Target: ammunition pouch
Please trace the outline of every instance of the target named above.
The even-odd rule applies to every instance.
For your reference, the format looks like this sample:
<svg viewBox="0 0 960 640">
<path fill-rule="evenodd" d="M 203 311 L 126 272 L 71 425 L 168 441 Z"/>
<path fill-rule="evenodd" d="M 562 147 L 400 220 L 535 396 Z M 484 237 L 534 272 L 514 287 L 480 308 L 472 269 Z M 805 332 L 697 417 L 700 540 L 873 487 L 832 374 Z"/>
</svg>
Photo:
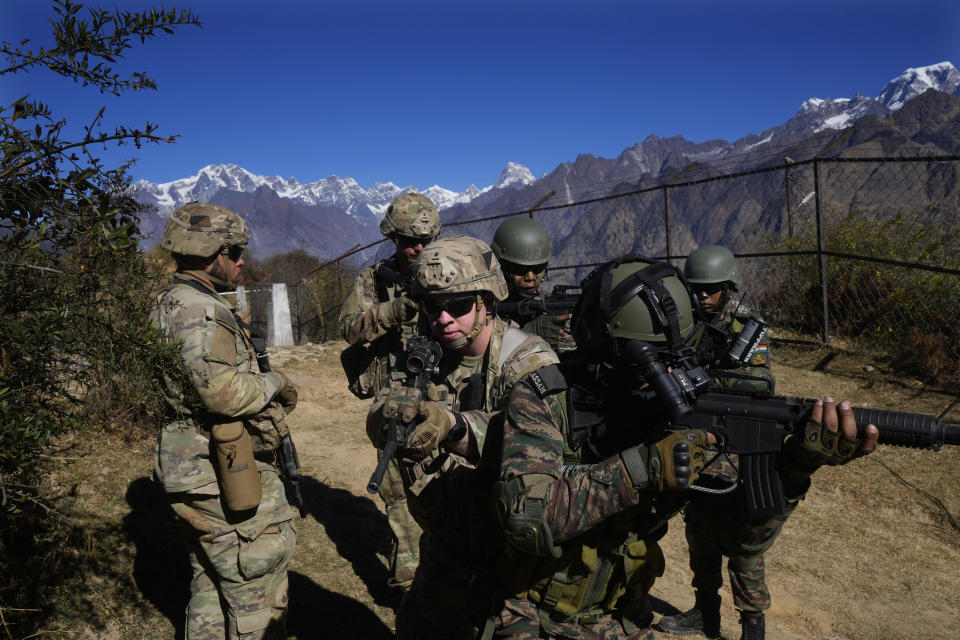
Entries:
<svg viewBox="0 0 960 640">
<path fill-rule="evenodd" d="M 287 411 L 279 402 L 273 401 L 261 412 L 244 420 L 245 426 L 250 436 L 254 453 L 274 451 L 279 448 L 282 439 L 290 433 L 285 418 Z"/>
<path fill-rule="evenodd" d="M 224 505 L 229 510 L 235 512 L 248 511 L 259 506 L 261 499 L 260 479 L 250 437 L 242 422 L 214 424 L 211 429 L 211 445 L 213 449 L 214 466 L 217 473 Z"/>
<path fill-rule="evenodd" d="M 527 487 L 522 477 L 517 477 L 507 482 L 497 482 L 494 486 L 497 509 L 506 541 L 512 548 L 522 553 L 537 556 L 549 556 L 559 558 L 562 550 L 553 544 L 551 527 L 544 517 L 543 508 L 547 483 L 541 483 Z"/>
</svg>

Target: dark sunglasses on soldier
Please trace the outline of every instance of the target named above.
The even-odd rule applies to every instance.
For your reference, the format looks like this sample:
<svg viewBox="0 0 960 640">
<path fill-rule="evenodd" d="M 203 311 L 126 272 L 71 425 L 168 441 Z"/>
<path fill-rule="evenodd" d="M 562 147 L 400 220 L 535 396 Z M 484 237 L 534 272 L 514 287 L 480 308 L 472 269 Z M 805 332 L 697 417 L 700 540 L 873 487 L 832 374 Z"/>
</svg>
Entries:
<svg viewBox="0 0 960 640">
<path fill-rule="evenodd" d="M 690 286 L 698 293 L 704 293 L 708 297 L 713 295 L 726 289 L 726 283 L 697 283 Z"/>
<path fill-rule="evenodd" d="M 227 248 L 227 252 L 228 258 L 234 262 L 239 261 L 241 257 L 244 250 L 243 246 L 234 245 Z"/>
<path fill-rule="evenodd" d="M 546 263 L 531 265 L 522 265 L 506 261 L 501 261 L 501 269 L 506 274 L 519 276 L 527 274 L 529 272 L 536 274 L 543 272 L 547 267 Z"/>
<path fill-rule="evenodd" d="M 468 295 L 441 301 L 428 299 L 424 300 L 422 304 L 423 308 L 427 315 L 434 318 L 439 317 L 445 310 L 452 318 L 460 317 L 472 311 L 474 305 L 476 301 L 475 295 Z"/>
</svg>

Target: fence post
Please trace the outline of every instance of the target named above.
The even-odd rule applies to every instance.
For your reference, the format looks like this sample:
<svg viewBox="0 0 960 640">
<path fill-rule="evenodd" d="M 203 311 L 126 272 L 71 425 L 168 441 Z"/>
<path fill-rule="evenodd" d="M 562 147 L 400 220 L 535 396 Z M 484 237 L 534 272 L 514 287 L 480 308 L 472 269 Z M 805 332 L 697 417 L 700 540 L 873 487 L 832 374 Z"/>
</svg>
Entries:
<svg viewBox="0 0 960 640">
<path fill-rule="evenodd" d="M 666 254 L 668 261 L 671 255 L 672 257 L 671 244 L 670 224 L 669 209 L 669 203 L 668 190 L 669 186 L 665 185 L 663 188 L 664 194 L 664 209 Z"/>
<path fill-rule="evenodd" d="M 825 249 L 825 237 L 823 225 L 823 217 L 821 197 L 821 189 L 819 172 L 820 160 L 815 158 L 813 165 L 814 169 L 814 181 L 816 224 L 818 248 L 817 253 L 819 265 L 819 274 L 821 289 L 823 319 L 822 334 L 824 343 L 830 343 L 828 307 L 828 292 Z"/>
<path fill-rule="evenodd" d="M 794 230 L 792 204 L 790 182 L 790 166 L 794 162 L 788 157 L 784 157 L 785 177 L 785 191 L 787 211 L 788 227 L 788 237 L 793 238 L 794 234 Z"/>
</svg>

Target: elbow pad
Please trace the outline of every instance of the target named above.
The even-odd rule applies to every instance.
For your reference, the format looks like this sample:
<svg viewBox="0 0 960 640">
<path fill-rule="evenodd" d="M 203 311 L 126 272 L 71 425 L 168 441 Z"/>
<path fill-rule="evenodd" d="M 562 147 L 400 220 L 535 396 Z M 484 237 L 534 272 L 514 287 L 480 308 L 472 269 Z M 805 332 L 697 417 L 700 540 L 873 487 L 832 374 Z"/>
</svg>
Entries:
<svg viewBox="0 0 960 640">
<path fill-rule="evenodd" d="M 544 517 L 544 502 L 549 485 L 545 483 L 527 486 L 522 477 L 517 477 L 507 482 L 497 482 L 494 486 L 498 516 L 507 544 L 517 551 L 528 555 L 560 557 L 562 550 L 554 545 L 550 526 Z"/>
</svg>

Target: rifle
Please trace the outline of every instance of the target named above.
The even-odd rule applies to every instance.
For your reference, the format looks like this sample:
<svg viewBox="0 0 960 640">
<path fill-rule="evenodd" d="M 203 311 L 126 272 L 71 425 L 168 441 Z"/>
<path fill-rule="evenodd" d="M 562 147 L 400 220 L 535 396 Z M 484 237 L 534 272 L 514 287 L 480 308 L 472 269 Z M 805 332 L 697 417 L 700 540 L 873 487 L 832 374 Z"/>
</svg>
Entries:
<svg viewBox="0 0 960 640">
<path fill-rule="evenodd" d="M 385 280 L 391 283 L 399 286 L 407 291 L 411 290 L 414 279 L 412 276 L 404 276 L 396 270 L 384 263 L 382 263 L 377 270 L 377 273 Z"/>
<path fill-rule="evenodd" d="M 624 353 L 637 367 L 640 373 L 651 386 L 666 409 L 672 425 L 705 430 L 716 435 L 721 451 L 738 454 L 740 458 L 740 482 L 743 486 L 749 516 L 766 517 L 786 513 L 787 502 L 779 472 L 779 453 L 787 437 L 802 430 L 810 416 L 816 400 L 774 395 L 766 391 L 742 391 L 717 388 L 705 368 L 691 365 L 690 353 L 660 351 L 643 341 L 630 341 Z M 862 436 L 865 425 L 872 423 L 879 429 L 879 443 L 914 448 L 938 450 L 943 445 L 960 445 L 960 423 L 926 415 L 879 410 L 854 408 L 853 413 L 858 425 L 858 436 Z"/>
<path fill-rule="evenodd" d="M 561 315 L 571 313 L 576 305 L 581 293 L 581 287 L 577 285 L 555 285 L 550 295 L 544 298 L 530 298 L 512 302 L 499 302 L 496 306 L 496 311 L 498 315 L 524 320 L 529 320 L 541 315 Z"/>
<path fill-rule="evenodd" d="M 414 335 L 408 339 L 400 359 L 403 369 L 407 376 L 405 387 L 419 389 L 422 395 L 426 395 L 430 379 L 430 375 L 436 371 L 437 365 L 442 355 L 442 349 L 438 342 L 424 336 Z M 377 492 L 382 482 L 388 464 L 401 446 L 405 445 L 415 427 L 414 423 L 404 423 L 399 414 L 396 413 L 390 417 L 385 426 L 386 440 L 377 465 L 368 482 L 367 491 L 372 494 Z"/>
<path fill-rule="evenodd" d="M 299 471 L 300 465 L 296 448 L 289 431 L 281 440 L 280 446 L 277 450 L 277 461 L 280 475 L 285 487 L 292 496 L 291 502 L 298 508 L 300 515 L 304 518 L 304 503 L 299 484 Z M 237 318 L 243 328 L 247 330 L 253 345 L 258 367 L 263 374 L 272 371 L 266 345 L 266 339 L 258 333 L 254 332 L 251 326 L 244 322 Z"/>
</svg>

